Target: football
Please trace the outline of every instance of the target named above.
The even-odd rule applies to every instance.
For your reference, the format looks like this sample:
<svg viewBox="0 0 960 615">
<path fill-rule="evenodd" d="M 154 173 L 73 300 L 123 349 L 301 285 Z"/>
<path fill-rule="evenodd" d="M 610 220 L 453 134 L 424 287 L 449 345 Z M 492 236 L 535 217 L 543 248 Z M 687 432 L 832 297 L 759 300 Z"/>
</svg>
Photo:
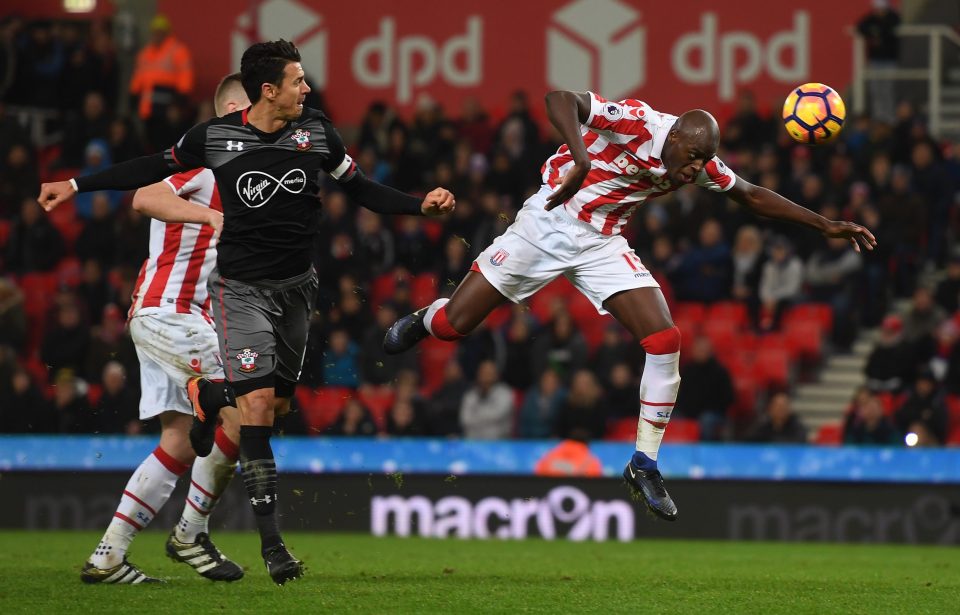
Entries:
<svg viewBox="0 0 960 615">
<path fill-rule="evenodd" d="M 793 89 L 785 100 L 782 114 L 785 128 L 790 136 L 797 142 L 812 145 L 826 144 L 835 140 L 840 133 L 845 119 L 845 105 L 841 97 L 832 87 L 819 83 L 806 83 Z"/>
</svg>

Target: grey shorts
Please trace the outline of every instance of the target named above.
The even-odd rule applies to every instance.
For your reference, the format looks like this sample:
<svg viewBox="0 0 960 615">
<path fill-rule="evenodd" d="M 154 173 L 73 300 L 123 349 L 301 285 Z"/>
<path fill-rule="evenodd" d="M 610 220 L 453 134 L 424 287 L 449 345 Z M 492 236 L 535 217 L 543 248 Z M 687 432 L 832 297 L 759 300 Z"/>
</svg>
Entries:
<svg viewBox="0 0 960 615">
<path fill-rule="evenodd" d="M 208 288 L 212 303 L 211 310 L 215 322 L 224 372 L 236 395 L 244 395 L 258 389 L 275 388 L 278 397 L 290 397 L 300 374 L 304 360 L 310 318 L 318 285 L 316 273 L 312 269 L 303 274 L 283 281 L 242 282 L 223 278 L 215 271 L 209 277 Z"/>
</svg>

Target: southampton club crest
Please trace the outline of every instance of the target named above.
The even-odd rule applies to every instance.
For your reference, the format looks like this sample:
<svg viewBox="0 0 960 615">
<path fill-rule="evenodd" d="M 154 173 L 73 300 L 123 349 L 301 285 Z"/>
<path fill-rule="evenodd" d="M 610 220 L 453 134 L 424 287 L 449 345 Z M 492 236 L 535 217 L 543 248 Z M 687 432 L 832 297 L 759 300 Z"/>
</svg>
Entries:
<svg viewBox="0 0 960 615">
<path fill-rule="evenodd" d="M 256 368 L 255 360 L 260 355 L 249 348 L 246 348 L 236 355 L 236 357 L 240 362 L 239 371 L 247 373 L 254 371 Z"/>
<path fill-rule="evenodd" d="M 312 143 L 309 141 L 310 131 L 306 131 L 298 128 L 291 137 L 296 143 L 296 149 L 299 151 L 307 151 L 312 147 Z"/>
</svg>

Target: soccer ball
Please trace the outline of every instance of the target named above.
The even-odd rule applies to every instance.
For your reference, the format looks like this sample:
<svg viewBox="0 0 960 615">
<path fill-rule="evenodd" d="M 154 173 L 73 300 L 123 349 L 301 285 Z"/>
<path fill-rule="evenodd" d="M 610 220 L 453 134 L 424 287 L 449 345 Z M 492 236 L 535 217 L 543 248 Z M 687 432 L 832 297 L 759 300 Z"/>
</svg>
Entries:
<svg viewBox="0 0 960 615">
<path fill-rule="evenodd" d="M 784 103 L 782 116 L 786 130 L 795 141 L 806 144 L 817 145 L 829 143 L 836 139 L 841 131 L 845 119 L 846 111 L 844 103 L 838 93 L 828 86 L 820 83 L 808 83 L 797 87 L 788 95 Z"/>
</svg>

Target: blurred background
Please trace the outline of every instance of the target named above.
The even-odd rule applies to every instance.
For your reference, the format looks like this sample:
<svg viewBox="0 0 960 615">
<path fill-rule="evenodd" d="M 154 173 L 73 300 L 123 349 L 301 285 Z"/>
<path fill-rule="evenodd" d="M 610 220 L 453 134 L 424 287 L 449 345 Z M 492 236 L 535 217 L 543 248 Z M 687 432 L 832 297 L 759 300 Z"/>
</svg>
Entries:
<svg viewBox="0 0 960 615">
<path fill-rule="evenodd" d="M 139 376 L 136 355 L 124 324 L 137 271 L 147 254 L 149 222 L 130 207 L 131 193 L 84 193 L 47 216 L 35 201 L 40 182 L 65 179 L 168 147 L 191 126 L 212 116 L 212 90 L 253 41 L 287 37 L 299 46 L 311 92 L 306 103 L 329 113 L 361 167 L 376 180 L 416 194 L 441 184 L 457 195 L 457 210 L 445 220 L 382 217 L 354 206 L 331 184 L 326 191 L 314 258 L 321 286 L 294 412 L 279 424 L 278 459 L 287 486 L 363 485 L 363 495 L 399 492 L 401 480 L 366 482 L 366 473 L 424 474 L 407 482 L 406 495 L 440 498 L 455 477 L 465 477 L 468 498 L 548 495 L 568 484 L 583 497 L 625 498 L 613 480 L 527 479 L 533 474 L 617 476 L 633 448 L 644 352 L 623 330 L 560 278 L 523 305 L 503 307 L 458 345 L 428 339 L 414 352 L 390 358 L 379 350 L 385 330 L 397 318 L 452 292 L 478 253 L 508 226 L 526 197 L 539 189 L 541 164 L 559 146 L 541 101 L 550 88 L 591 89 L 612 100 L 636 97 L 669 114 L 700 106 L 714 113 L 722 125 L 721 158 L 739 174 L 826 216 L 867 225 L 879 240 L 878 250 L 859 255 L 846 243 L 752 216 L 721 195 L 689 187 L 647 204 L 635 213 L 624 233 L 662 287 L 684 339 L 680 394 L 660 462 L 681 508 L 709 496 L 717 508 L 692 513 L 686 526 L 666 534 L 720 537 L 794 537 L 794 508 L 817 500 L 831 520 L 853 506 L 861 523 L 852 535 L 826 524 L 810 538 L 957 542 L 958 507 L 949 488 L 959 481 L 960 429 L 960 6 L 951 0 L 795 0 L 770 14 L 766 1 L 744 0 L 732 11 L 698 0 L 679 19 L 669 5 L 616 0 L 447 3 L 368 1 L 361 19 L 352 6 L 311 0 L 209 1 L 199 15 L 191 3 L 88 0 L 8 0 L 0 13 L 0 461 L 4 494 L 19 503 L 0 515 L 7 527 L 95 527 L 109 517 L 120 481 L 154 445 L 158 425 L 138 421 Z M 840 141 L 817 149 L 793 143 L 783 129 L 779 109 L 790 88 L 809 81 L 825 82 L 843 94 L 848 114 Z M 314 502 L 323 523 L 300 509 L 303 527 L 393 532 L 400 505 L 350 517 L 325 495 Z M 190 61 L 165 73 L 137 70 L 137 57 L 177 47 Z M 907 491 L 897 522 L 875 522 L 893 490 Z M 230 528 L 251 524 L 238 490 L 239 506 L 218 514 Z M 609 535 L 625 539 L 651 532 L 649 521 L 630 517 L 630 533 Z M 376 507 L 353 491 L 352 510 Z M 472 474 L 505 476 L 502 482 L 469 481 Z"/>
</svg>

